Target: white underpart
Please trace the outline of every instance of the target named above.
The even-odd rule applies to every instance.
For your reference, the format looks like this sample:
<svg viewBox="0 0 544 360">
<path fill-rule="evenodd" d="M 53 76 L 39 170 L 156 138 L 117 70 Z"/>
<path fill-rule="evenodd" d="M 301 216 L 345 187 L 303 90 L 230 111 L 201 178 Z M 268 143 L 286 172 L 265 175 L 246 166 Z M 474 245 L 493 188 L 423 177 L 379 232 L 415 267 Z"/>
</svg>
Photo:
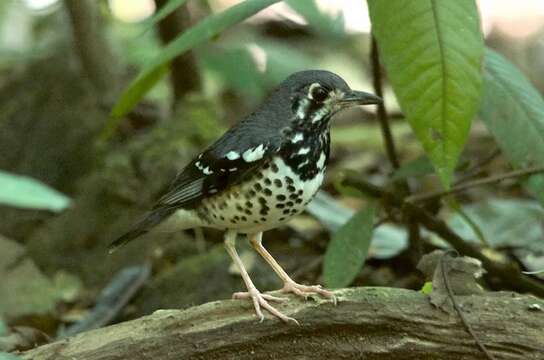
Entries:
<svg viewBox="0 0 544 360">
<path fill-rule="evenodd" d="M 226 155 L 226 157 L 227 159 L 233 161 L 231 160 L 235 160 L 239 158 L 240 158 L 240 154 L 237 152 L 233 151 L 229 151 Z"/>
<path fill-rule="evenodd" d="M 325 159 L 326 159 L 324 151 L 323 153 L 322 151 L 316 165 L 318 169 L 323 169 L 325 164 Z"/>
<path fill-rule="evenodd" d="M 305 138 L 304 137 L 303 133 L 299 132 L 300 133 L 296 133 L 294 137 L 291 140 L 292 143 L 296 143 L 301 141 Z"/>
<path fill-rule="evenodd" d="M 311 147 L 304 147 L 298 150 L 297 155 L 304 155 L 309 153 L 311 149 L 309 148 Z"/>
<path fill-rule="evenodd" d="M 242 155 L 243 159 L 247 162 L 253 162 L 262 159 L 265 153 L 265 149 L 263 144 L 260 144 L 260 145 L 254 148 L 246 150 Z"/>
<path fill-rule="evenodd" d="M 292 186 L 295 188 L 295 192 L 302 190 L 302 203 L 295 203 L 294 207 L 299 213 L 303 211 L 306 202 L 312 199 L 314 195 L 322 184 L 324 176 L 324 169 L 317 174 L 313 179 L 304 181 L 279 157 L 275 157 L 272 161 L 278 168 L 277 172 L 272 171 L 271 168 L 263 171 L 263 178 L 260 182 L 263 187 L 272 190 L 272 196 L 265 196 L 262 192 L 258 192 L 254 199 L 249 199 L 253 202 L 252 215 L 242 214 L 246 217 L 246 221 L 240 221 L 236 224 L 230 223 L 230 218 L 236 214 L 241 215 L 235 206 L 240 205 L 245 208 L 245 203 L 248 199 L 243 195 L 253 188 L 253 183 L 243 183 L 237 186 L 236 190 L 241 194 L 240 199 L 234 199 L 226 193 L 224 194 L 219 193 L 216 198 L 202 201 L 209 205 L 212 200 L 216 203 L 226 201 L 226 208 L 221 211 L 226 220 L 213 218 L 213 225 L 207 225 L 221 229 L 235 229 L 241 233 L 253 233 L 267 230 L 278 226 L 284 223 L 294 216 L 291 214 L 287 215 L 283 213 L 283 209 L 275 207 L 279 202 L 286 204 L 286 201 L 294 201 L 289 199 L 287 194 L 287 199 L 283 201 L 278 200 L 276 196 L 279 194 L 285 195 L 287 185 L 286 176 L 293 180 Z M 260 206 L 257 199 L 264 196 L 267 200 L 267 204 L 270 209 L 268 214 L 266 223 L 255 223 L 254 220 L 259 220 L 263 215 L 259 214 Z M 278 188 L 273 182 L 277 179 L 282 182 L 282 187 Z M 272 185 L 265 185 L 264 181 L 267 177 L 272 183 Z"/>
</svg>

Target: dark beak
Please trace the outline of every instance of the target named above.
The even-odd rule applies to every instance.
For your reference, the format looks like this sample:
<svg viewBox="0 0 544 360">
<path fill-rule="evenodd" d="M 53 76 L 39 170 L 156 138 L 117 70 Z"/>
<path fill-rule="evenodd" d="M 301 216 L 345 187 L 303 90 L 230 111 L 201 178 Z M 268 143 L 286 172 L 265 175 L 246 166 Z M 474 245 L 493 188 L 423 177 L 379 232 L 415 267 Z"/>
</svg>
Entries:
<svg viewBox="0 0 544 360">
<path fill-rule="evenodd" d="M 373 94 L 354 90 L 350 90 L 343 98 L 341 101 L 344 104 L 353 106 L 358 105 L 380 104 L 384 101 L 381 98 Z"/>
</svg>

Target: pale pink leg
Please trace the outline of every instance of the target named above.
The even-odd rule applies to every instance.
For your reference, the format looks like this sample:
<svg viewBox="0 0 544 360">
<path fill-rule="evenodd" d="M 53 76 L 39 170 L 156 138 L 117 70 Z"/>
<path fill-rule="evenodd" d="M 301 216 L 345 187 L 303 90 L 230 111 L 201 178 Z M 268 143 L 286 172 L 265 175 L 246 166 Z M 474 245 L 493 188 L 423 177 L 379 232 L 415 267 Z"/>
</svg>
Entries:
<svg viewBox="0 0 544 360">
<path fill-rule="evenodd" d="M 290 292 L 305 298 L 312 294 L 318 294 L 324 297 L 332 299 L 336 305 L 336 298 L 333 293 L 324 289 L 319 285 L 315 285 L 311 286 L 299 284 L 292 280 L 284 270 L 266 249 L 262 246 L 262 232 L 255 234 L 249 235 L 250 242 L 254 248 L 267 262 L 272 268 L 278 276 L 284 283 L 283 288 L 279 291 L 286 293 Z"/>
<path fill-rule="evenodd" d="M 225 235 L 225 246 L 228 253 L 239 268 L 242 278 L 247 288 L 248 292 L 240 292 L 232 294 L 234 299 L 246 299 L 251 298 L 253 302 L 257 316 L 258 316 L 261 322 L 264 320 L 264 316 L 261 310 L 261 307 L 280 319 L 285 322 L 294 321 L 298 326 L 298 322 L 294 319 L 285 315 L 270 305 L 267 301 L 275 301 L 280 302 L 286 299 L 276 297 L 268 294 L 261 294 L 253 283 L 238 254 L 235 248 L 235 242 L 237 234 L 238 233 L 228 230 Z"/>
</svg>

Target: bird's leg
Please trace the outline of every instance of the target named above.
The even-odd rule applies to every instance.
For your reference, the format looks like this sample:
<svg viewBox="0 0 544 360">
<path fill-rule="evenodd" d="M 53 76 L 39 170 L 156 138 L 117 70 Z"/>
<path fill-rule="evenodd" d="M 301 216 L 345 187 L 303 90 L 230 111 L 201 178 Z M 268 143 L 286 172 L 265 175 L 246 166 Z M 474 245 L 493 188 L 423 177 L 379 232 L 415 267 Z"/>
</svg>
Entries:
<svg viewBox="0 0 544 360">
<path fill-rule="evenodd" d="M 261 322 L 264 320 L 264 316 L 261 310 L 261 307 L 280 319 L 285 322 L 292 321 L 298 324 L 298 323 L 295 319 L 285 315 L 270 305 L 267 301 L 275 301 L 280 302 L 286 299 L 276 297 L 268 294 L 263 294 L 255 287 L 237 252 L 235 248 L 235 242 L 237 234 L 235 231 L 230 230 L 225 233 L 225 247 L 228 253 L 239 269 L 243 280 L 247 288 L 248 292 L 240 292 L 232 294 L 234 299 L 244 299 L 251 298 L 253 302 L 257 316 L 259 317 Z"/>
<path fill-rule="evenodd" d="M 249 236 L 250 242 L 254 248 L 267 262 L 272 268 L 278 276 L 284 283 L 283 288 L 279 291 L 286 293 L 290 292 L 302 297 L 307 298 L 310 294 L 316 293 L 327 298 L 331 298 L 336 304 L 336 299 L 333 293 L 324 289 L 319 285 L 315 285 L 311 286 L 299 284 L 292 280 L 286 272 L 265 248 L 262 244 L 262 232 L 250 235 Z"/>
</svg>

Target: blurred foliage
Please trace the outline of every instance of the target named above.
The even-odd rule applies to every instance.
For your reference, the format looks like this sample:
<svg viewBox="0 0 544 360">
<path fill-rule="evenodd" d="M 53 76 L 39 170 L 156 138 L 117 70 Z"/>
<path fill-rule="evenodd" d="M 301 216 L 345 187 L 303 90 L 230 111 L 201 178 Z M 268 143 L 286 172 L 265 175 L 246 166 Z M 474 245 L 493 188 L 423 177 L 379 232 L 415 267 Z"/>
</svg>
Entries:
<svg viewBox="0 0 544 360">
<path fill-rule="evenodd" d="M 518 69 L 497 53 L 491 50 L 487 50 L 486 55 L 484 81 L 485 79 L 485 94 L 480 111 L 480 116 L 494 137 L 498 145 L 514 166 L 521 168 L 539 165 L 544 165 L 544 100 L 542 96 Z M 544 206 L 544 175 L 534 175 L 528 180 L 527 184 L 531 192 Z"/>
<path fill-rule="evenodd" d="M 325 254 L 323 269 L 323 275 L 326 286 L 333 288 L 339 288 L 347 286 L 354 280 L 363 265 L 367 255 L 373 230 L 376 209 L 374 205 L 369 205 L 352 216 L 352 218 L 335 233 L 332 237 Z"/>
<path fill-rule="evenodd" d="M 59 212 L 67 208 L 72 200 L 59 192 L 36 180 L 28 177 L 11 174 L 0 170 L 0 204 L 5 204 L 11 206 L 22 208 L 52 210 L 50 211 Z"/>
</svg>

